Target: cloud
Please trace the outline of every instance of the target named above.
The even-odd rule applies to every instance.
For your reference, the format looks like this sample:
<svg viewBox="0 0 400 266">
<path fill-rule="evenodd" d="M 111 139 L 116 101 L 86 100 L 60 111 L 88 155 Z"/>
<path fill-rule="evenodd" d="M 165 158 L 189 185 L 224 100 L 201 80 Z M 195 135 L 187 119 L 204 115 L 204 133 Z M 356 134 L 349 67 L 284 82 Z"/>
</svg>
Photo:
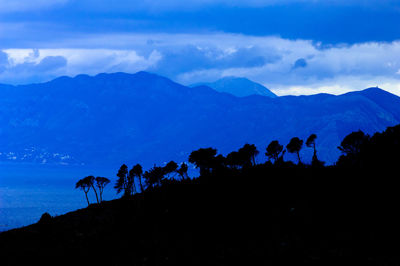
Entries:
<svg viewBox="0 0 400 266">
<path fill-rule="evenodd" d="M 381 5 L 389 5 L 395 3 L 397 0 L 388 0 L 384 1 L 380 0 L 371 0 L 367 1 L 363 0 L 288 0 L 188 0 L 184 1 L 180 0 L 146 0 L 138 1 L 122 0 L 118 1 L 118 5 L 113 4 L 111 0 L 82 0 L 78 1 L 71 1 L 75 4 L 78 5 L 82 8 L 94 10 L 111 11 L 121 10 L 124 11 L 148 10 L 157 12 L 162 11 L 170 11 L 197 10 L 212 7 L 242 7 L 259 8 L 280 5 L 300 4 L 319 5 L 329 4 L 330 5 L 340 5 L 338 6 L 347 5 L 376 6 L 377 2 Z"/>
<path fill-rule="evenodd" d="M 394 1 L 384 0 L 352 0 L 346 1 L 322 0 L 241 0 L 149 0 L 137 1 L 119 0 L 115 3 L 110 0 L 0 0 L 0 49 L 41 47 L 48 48 L 50 44 L 56 45 L 57 40 L 68 37 L 72 39 L 91 34 L 130 33 L 146 32 L 153 33 L 200 33 L 223 32 L 257 36 L 279 36 L 290 39 L 307 39 L 331 44 L 364 42 L 369 41 L 392 41 L 400 37 L 400 28 L 392 26 L 398 24 L 399 10 Z"/>
<path fill-rule="evenodd" d="M 149 69 L 149 70 L 170 76 L 175 76 L 183 72 L 196 71 L 208 69 L 217 69 L 222 70 L 228 68 L 242 67 L 247 68 L 264 66 L 265 64 L 274 62 L 280 59 L 280 56 L 269 51 L 264 51 L 257 47 L 239 47 L 241 48 L 228 47 L 224 49 L 213 46 L 206 46 L 204 47 L 192 45 L 185 45 L 182 47 L 170 46 L 158 48 L 161 52 L 162 56 L 161 60 L 153 67 Z"/>
<path fill-rule="evenodd" d="M 211 34 L 141 34 L 126 34 L 92 35 L 86 36 L 81 39 L 77 38 L 58 41 L 58 45 L 71 48 L 62 49 L 52 48 L 45 48 L 37 50 L 27 49 L 7 49 L 0 53 L 0 62 L 8 62 L 8 67 L 0 75 L 0 83 L 10 82 L 17 84 L 33 81 L 44 81 L 59 75 L 95 74 L 103 72 L 125 72 L 132 73 L 143 70 L 159 73 L 183 84 L 212 81 L 227 76 L 243 76 L 265 85 L 279 95 L 292 94 L 309 94 L 323 92 L 336 94 L 353 90 L 359 90 L 371 86 L 385 86 L 391 91 L 400 95 L 399 87 L 400 81 L 400 42 L 369 42 L 350 45 L 337 45 L 325 46 L 310 40 L 291 40 L 278 37 L 258 37 L 245 35 L 221 33 Z M 87 46 L 92 48 L 78 48 Z"/>
<path fill-rule="evenodd" d="M 0 73 L 1 73 L 5 70 L 9 63 L 8 60 L 8 54 L 0 50 Z"/>
<path fill-rule="evenodd" d="M 92 75 L 105 72 L 127 72 L 132 73 L 148 68 L 156 63 L 160 59 L 160 55 L 155 51 L 151 52 L 147 57 L 140 56 L 135 51 L 129 50 L 84 49 L 9 49 L 4 52 L 10 60 L 3 71 L 0 75 L 0 83 L 20 84 L 47 81 L 58 76 L 65 75 L 74 76 L 80 74 L 88 74 Z"/>
<path fill-rule="evenodd" d="M 46 80 L 46 79 L 55 77 L 59 74 L 62 73 L 62 69 L 67 66 L 67 60 L 62 56 L 47 56 L 40 59 L 40 54 L 38 50 L 34 49 L 26 56 L 23 59 L 15 57 L 15 58 L 9 56 L 9 54 L 3 51 L 0 51 L 0 80 L 4 82 L 13 82 L 18 81 L 22 82 L 27 81 L 33 82 Z"/>
<path fill-rule="evenodd" d="M 65 67 L 67 64 L 67 59 L 62 56 L 48 56 L 46 57 L 40 61 L 40 63 L 35 66 L 35 71 L 39 72 L 46 72 L 50 71 L 57 70 L 60 68 Z"/>
<path fill-rule="evenodd" d="M 294 64 L 293 69 L 300 68 L 305 68 L 307 65 L 307 61 L 305 60 L 307 59 L 301 58 L 297 60 L 296 61 Z"/>
<path fill-rule="evenodd" d="M 0 13 L 15 12 L 22 12 L 36 10 L 46 9 L 51 7 L 58 6 L 62 5 L 68 2 L 68 0 L 10 0 L 0 0 Z"/>
</svg>

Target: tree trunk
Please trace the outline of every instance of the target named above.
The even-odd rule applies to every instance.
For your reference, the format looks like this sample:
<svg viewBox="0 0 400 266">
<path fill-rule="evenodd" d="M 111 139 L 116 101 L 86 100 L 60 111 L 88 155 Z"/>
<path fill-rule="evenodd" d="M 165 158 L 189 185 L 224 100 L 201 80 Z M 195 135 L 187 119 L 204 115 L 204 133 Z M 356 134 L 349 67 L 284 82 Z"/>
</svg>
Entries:
<svg viewBox="0 0 400 266">
<path fill-rule="evenodd" d="M 317 159 L 317 155 L 316 146 L 314 142 L 314 146 L 313 149 L 314 147 L 314 152 L 313 157 Z"/>
<path fill-rule="evenodd" d="M 85 194 L 85 196 L 89 207 L 90 203 L 87 195 L 89 193 L 85 191 L 84 190 Z"/>
<path fill-rule="evenodd" d="M 140 175 L 139 176 L 139 183 L 141 192 L 144 192 L 144 189 L 142 183 L 142 179 Z"/>
<path fill-rule="evenodd" d="M 100 203 L 104 200 L 102 200 L 103 189 L 101 188 L 99 188 L 99 191 Z"/>
<path fill-rule="evenodd" d="M 92 189 L 94 190 L 97 202 L 99 205 L 99 200 L 97 192 L 94 186 L 92 184 Z"/>
</svg>

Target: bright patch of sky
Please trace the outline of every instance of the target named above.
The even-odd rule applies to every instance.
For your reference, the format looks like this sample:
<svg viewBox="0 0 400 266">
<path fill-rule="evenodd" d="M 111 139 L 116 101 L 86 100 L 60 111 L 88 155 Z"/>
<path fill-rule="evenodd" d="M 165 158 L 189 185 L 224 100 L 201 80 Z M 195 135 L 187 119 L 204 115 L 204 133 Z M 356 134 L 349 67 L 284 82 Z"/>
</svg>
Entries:
<svg viewBox="0 0 400 266">
<path fill-rule="evenodd" d="M 395 0 L 350 0 L 346 1 L 268 0 L 231 1 L 225 0 L 146 0 L 142 1 L 72 0 L 0 0 L 0 82 L 15 84 L 46 81 L 61 75 L 95 74 L 103 72 L 125 72 L 132 73 L 144 70 L 164 75 L 183 84 L 213 81 L 225 76 L 243 76 L 263 84 L 279 95 L 292 94 L 310 94 L 323 92 L 336 94 L 377 85 L 400 96 L 400 41 L 400 2 Z"/>
</svg>

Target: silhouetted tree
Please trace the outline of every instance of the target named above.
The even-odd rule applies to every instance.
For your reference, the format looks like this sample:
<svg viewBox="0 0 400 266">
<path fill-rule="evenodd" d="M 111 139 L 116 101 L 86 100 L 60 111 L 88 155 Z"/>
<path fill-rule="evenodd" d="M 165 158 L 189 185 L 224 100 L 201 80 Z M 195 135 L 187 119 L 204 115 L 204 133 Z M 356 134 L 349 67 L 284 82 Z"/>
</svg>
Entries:
<svg viewBox="0 0 400 266">
<path fill-rule="evenodd" d="M 360 130 L 356 132 L 353 132 L 348 135 L 342 140 L 341 144 L 338 148 L 342 153 L 338 161 L 338 165 L 349 167 L 355 167 L 353 166 L 361 167 L 366 166 L 368 161 L 374 157 L 374 153 L 369 152 L 366 148 L 362 153 L 362 149 L 368 145 L 370 141 L 370 137 Z M 381 146 L 387 146 L 382 144 Z M 372 161 L 373 164 L 376 163 Z"/>
<path fill-rule="evenodd" d="M 137 192 L 136 189 L 135 181 L 136 177 L 134 169 L 133 168 L 128 172 L 127 179 L 127 185 L 125 195 L 129 196 L 135 194 Z"/>
<path fill-rule="evenodd" d="M 161 183 L 164 178 L 165 171 L 163 167 L 154 166 L 143 174 L 143 178 L 145 179 L 147 187 L 149 188 L 149 187 L 153 188 L 153 187 L 161 185 Z"/>
<path fill-rule="evenodd" d="M 306 146 L 312 148 L 313 148 L 313 154 L 312 161 L 311 165 L 314 166 L 321 166 L 325 163 L 321 161 L 320 161 L 317 156 L 316 143 L 317 135 L 315 134 L 311 134 L 306 141 Z"/>
<path fill-rule="evenodd" d="M 243 165 L 243 158 L 242 158 L 240 153 L 236 151 L 234 151 L 230 153 L 226 156 L 225 163 L 226 165 L 234 169 L 237 169 Z"/>
<path fill-rule="evenodd" d="M 270 160 L 273 159 L 275 163 L 277 162 L 279 155 L 283 150 L 283 145 L 280 145 L 278 141 L 276 140 L 275 140 L 271 142 L 266 149 L 266 153 L 265 154 Z"/>
<path fill-rule="evenodd" d="M 97 191 L 95 188 L 94 184 L 95 180 L 95 177 L 93 176 L 88 176 L 84 178 L 85 182 L 89 184 L 93 190 L 95 194 L 97 202 L 98 203 L 99 203 L 99 199 Z"/>
<path fill-rule="evenodd" d="M 46 225 L 50 223 L 52 219 L 52 217 L 48 212 L 44 212 L 46 213 L 43 213 L 38 223 L 44 225 Z"/>
<path fill-rule="evenodd" d="M 284 158 L 285 152 L 286 154 L 286 149 L 282 151 L 281 156 L 280 154 L 275 162 L 275 165 L 282 166 L 285 164 Z"/>
<path fill-rule="evenodd" d="M 316 157 L 316 145 L 315 141 L 317 137 L 317 135 L 316 134 L 312 134 L 307 138 L 306 142 L 306 146 L 312 148 L 313 148 L 314 153 L 313 154 L 313 158 Z"/>
<path fill-rule="evenodd" d="M 187 178 L 188 178 L 188 166 L 187 164 L 183 162 L 180 167 L 177 171 L 178 175 L 181 176 L 181 179 L 184 180 Z"/>
<path fill-rule="evenodd" d="M 256 161 L 255 159 L 259 152 L 254 144 L 245 144 L 242 148 L 240 148 L 238 152 L 239 154 L 240 159 L 241 158 L 243 166 L 247 166 L 256 165 Z"/>
<path fill-rule="evenodd" d="M 170 162 L 166 164 L 163 168 L 164 172 L 164 176 L 167 176 L 167 178 L 171 178 L 170 174 L 175 173 L 175 175 L 171 177 L 174 177 L 177 173 L 178 166 L 176 162 L 172 161 L 170 161 Z"/>
<path fill-rule="evenodd" d="M 212 148 L 202 148 L 200 149 L 192 152 L 189 157 L 189 162 L 194 164 L 196 167 L 200 169 L 200 174 L 203 175 L 210 172 L 213 166 L 215 166 L 216 162 L 215 157 L 216 159 L 217 150 Z"/>
<path fill-rule="evenodd" d="M 129 193 L 128 190 L 128 181 L 127 183 L 128 168 L 124 163 L 120 168 L 117 174 L 118 179 L 114 187 L 117 191 L 117 194 L 122 193 L 120 192 L 124 191 L 124 195 L 126 195 Z"/>
<path fill-rule="evenodd" d="M 369 136 L 364 134 L 365 133 L 360 130 L 359 131 L 350 133 L 350 134 L 345 137 L 338 148 L 343 153 L 346 155 L 354 155 L 359 154 L 363 145 L 369 140 Z"/>
<path fill-rule="evenodd" d="M 103 193 L 104 189 L 110 182 L 111 181 L 107 178 L 103 177 L 96 177 L 95 179 L 96 185 L 99 190 L 100 202 L 104 201 L 103 200 Z"/>
<path fill-rule="evenodd" d="M 302 163 L 300 157 L 300 151 L 302 148 L 303 144 L 303 140 L 302 140 L 297 137 L 295 137 L 290 140 L 289 144 L 287 144 L 286 148 L 289 153 L 296 153 L 298 158 L 298 163 L 300 164 Z"/>
<path fill-rule="evenodd" d="M 75 188 L 77 189 L 81 189 L 85 194 L 85 196 L 89 207 L 90 204 L 88 196 L 87 196 L 89 191 L 90 191 L 91 186 L 87 181 L 86 179 L 81 179 L 76 183 Z"/>
<path fill-rule="evenodd" d="M 137 178 L 139 182 L 139 186 L 142 193 L 144 190 L 144 186 L 143 188 L 142 180 L 143 170 L 141 165 L 139 164 L 135 164 L 137 165 L 133 166 L 132 170 L 131 170 L 136 178 Z"/>
</svg>

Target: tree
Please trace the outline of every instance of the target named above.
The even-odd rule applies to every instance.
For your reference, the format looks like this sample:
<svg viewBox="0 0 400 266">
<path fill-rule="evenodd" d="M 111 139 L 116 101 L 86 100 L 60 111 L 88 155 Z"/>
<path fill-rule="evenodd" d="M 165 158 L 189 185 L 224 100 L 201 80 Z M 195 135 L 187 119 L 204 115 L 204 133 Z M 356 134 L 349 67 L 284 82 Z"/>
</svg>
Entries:
<svg viewBox="0 0 400 266">
<path fill-rule="evenodd" d="M 127 181 L 128 168 L 124 163 L 120 168 L 117 174 L 118 179 L 114 187 L 117 191 L 117 194 L 122 193 L 120 192 L 124 191 L 124 195 L 127 195 L 127 190 L 128 186 Z"/>
<path fill-rule="evenodd" d="M 202 148 L 200 149 L 192 152 L 189 157 L 189 162 L 194 164 L 196 167 L 200 169 L 200 174 L 203 175 L 209 173 L 213 167 L 216 163 L 215 157 L 217 153 L 217 150 L 212 148 Z"/>
<path fill-rule="evenodd" d="M 154 188 L 155 186 L 159 186 L 164 178 L 165 171 L 163 167 L 154 166 L 154 167 L 150 169 L 143 174 L 143 178 L 145 179 L 147 186 L 148 187 Z"/>
<path fill-rule="evenodd" d="M 259 153 L 259 152 L 254 144 L 246 144 L 241 148 L 240 148 L 238 152 L 240 156 L 242 159 L 243 166 L 247 165 L 251 166 L 251 165 L 255 166 L 256 164 L 255 158 Z"/>
<path fill-rule="evenodd" d="M 312 161 L 312 165 L 316 165 L 319 161 L 317 157 L 316 144 L 317 135 L 316 134 L 312 134 L 307 138 L 306 142 L 306 146 L 310 148 L 313 148 L 313 154 Z"/>
<path fill-rule="evenodd" d="M 135 170 L 133 168 L 128 172 L 127 179 L 126 183 L 127 182 L 125 194 L 126 195 L 130 196 L 137 192 L 136 189 L 135 181 L 136 173 L 135 175 Z"/>
<path fill-rule="evenodd" d="M 301 140 L 297 137 L 295 137 L 290 140 L 289 144 L 287 144 L 286 148 L 289 153 L 296 153 L 297 155 L 299 164 L 301 164 L 302 163 L 300 157 L 300 151 L 302 148 L 303 144 L 303 140 Z"/>
<path fill-rule="evenodd" d="M 184 179 L 188 178 L 188 166 L 187 164 L 183 162 L 180 167 L 177 171 L 178 175 L 181 176 L 182 180 L 186 180 Z"/>
<path fill-rule="evenodd" d="M 88 196 L 89 189 L 90 191 L 91 186 L 87 181 L 86 179 L 81 179 L 76 183 L 75 188 L 77 189 L 81 189 L 85 194 L 85 196 L 89 207 L 90 203 L 89 200 L 87 194 Z"/>
<path fill-rule="evenodd" d="M 280 156 L 279 155 L 275 162 L 275 164 L 279 166 L 283 166 L 285 164 L 284 160 L 284 156 L 286 152 L 286 148 L 285 150 L 283 150 Z"/>
<path fill-rule="evenodd" d="M 98 203 L 99 203 L 99 199 L 97 191 L 94 186 L 95 178 L 94 176 L 88 176 L 84 178 L 85 182 L 90 185 L 90 186 L 93 190 L 95 194 L 97 202 Z"/>
<path fill-rule="evenodd" d="M 170 161 L 170 162 L 166 164 L 163 168 L 164 172 L 164 175 L 168 177 L 169 178 L 171 177 L 169 176 L 171 173 L 175 173 L 174 177 L 176 175 L 178 167 L 177 163 L 173 161 Z"/>
<path fill-rule="evenodd" d="M 320 167 L 324 165 L 325 164 L 324 162 L 319 160 L 317 156 L 316 143 L 317 135 L 315 134 L 311 134 L 306 141 L 306 146 L 312 148 L 313 148 L 313 155 L 311 165 L 314 167 Z"/>
<path fill-rule="evenodd" d="M 368 147 L 371 143 L 370 142 L 370 137 L 360 130 L 356 132 L 353 132 L 348 135 L 342 140 L 341 144 L 338 148 L 342 153 L 337 163 L 337 165 L 354 167 L 355 166 L 359 167 L 368 166 L 369 157 L 371 160 L 378 153 L 374 152 L 370 152 Z M 382 158 L 375 158 L 372 163 L 375 164 L 377 160 L 376 159 L 380 160 Z M 385 145 L 378 145 L 375 147 L 383 146 L 387 146 Z"/>
<path fill-rule="evenodd" d="M 236 151 L 234 151 L 230 153 L 226 156 L 225 162 L 228 166 L 234 169 L 236 169 L 243 165 L 243 159 L 240 153 Z"/>
<path fill-rule="evenodd" d="M 38 223 L 42 225 L 47 225 L 52 221 L 52 217 L 48 212 L 44 212 L 46 213 L 43 213 Z"/>
<path fill-rule="evenodd" d="M 355 155 L 359 154 L 363 145 L 369 140 L 369 136 L 364 134 L 365 133 L 360 130 L 359 131 L 350 133 L 350 134 L 345 137 L 338 148 L 340 151 L 346 155 Z"/>
<path fill-rule="evenodd" d="M 100 202 L 104 201 L 103 200 L 103 193 L 105 186 L 107 186 L 110 182 L 111 181 L 107 178 L 103 177 L 96 177 L 95 179 L 96 185 L 99 190 Z"/>
<path fill-rule="evenodd" d="M 266 153 L 265 154 L 269 159 L 269 160 L 273 159 L 275 163 L 277 162 L 279 155 L 283 150 L 283 146 L 279 144 L 280 143 L 276 140 L 275 140 L 271 142 L 266 149 Z"/>
<path fill-rule="evenodd" d="M 141 165 L 140 164 L 136 164 L 131 170 L 133 172 L 134 176 L 138 178 L 140 190 L 142 193 L 144 190 L 144 186 L 143 188 L 142 180 L 143 170 Z"/>
</svg>

